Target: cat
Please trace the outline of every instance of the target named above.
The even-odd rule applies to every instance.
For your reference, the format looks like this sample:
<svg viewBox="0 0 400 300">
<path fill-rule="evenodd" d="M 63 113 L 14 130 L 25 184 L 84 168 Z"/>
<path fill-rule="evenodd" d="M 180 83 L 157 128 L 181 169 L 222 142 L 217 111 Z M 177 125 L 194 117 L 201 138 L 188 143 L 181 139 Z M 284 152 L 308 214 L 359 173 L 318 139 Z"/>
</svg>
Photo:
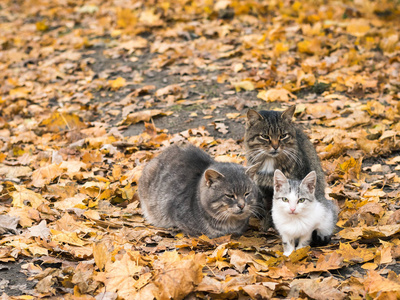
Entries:
<svg viewBox="0 0 400 300">
<path fill-rule="evenodd" d="M 172 145 L 165 149 L 160 155 L 148 162 L 144 168 L 138 184 L 138 190 L 142 211 L 147 221 L 158 227 L 168 228 L 175 227 L 189 235 L 195 236 L 204 235 L 213 238 L 229 234 L 242 235 L 247 228 L 250 216 L 257 213 L 258 186 L 246 174 L 243 166 L 237 164 L 216 162 L 210 156 L 200 149 L 192 145 L 182 146 Z"/>
<path fill-rule="evenodd" d="M 337 215 L 336 206 L 330 200 L 316 198 L 315 193 L 317 179 L 317 175 L 315 171 L 311 171 L 303 180 L 289 180 L 278 168 L 274 173 L 274 189 L 272 211 L 272 219 L 275 227 L 282 238 L 284 251 L 284 255 L 289 256 L 293 250 L 308 246 L 311 242 L 322 245 L 329 243 L 333 231 L 337 220 Z M 325 240 L 320 240 L 318 236 L 323 236 Z M 317 232 L 321 235 L 316 234 Z"/>
<path fill-rule="evenodd" d="M 284 175 L 291 179 L 302 180 L 310 171 L 315 171 L 317 179 L 315 190 L 316 199 L 325 199 L 325 176 L 321 166 L 319 158 L 314 147 L 302 129 L 291 121 L 295 111 L 295 104 L 282 112 L 274 111 L 262 111 L 258 112 L 252 109 L 248 110 L 246 124 L 244 142 L 248 167 L 248 173 L 258 185 L 261 191 L 261 200 L 265 211 L 262 226 L 265 231 L 272 225 L 270 213 L 272 206 L 274 170 L 278 169 L 282 171 Z M 317 231 L 315 239 L 323 243 L 327 237 Z"/>
</svg>

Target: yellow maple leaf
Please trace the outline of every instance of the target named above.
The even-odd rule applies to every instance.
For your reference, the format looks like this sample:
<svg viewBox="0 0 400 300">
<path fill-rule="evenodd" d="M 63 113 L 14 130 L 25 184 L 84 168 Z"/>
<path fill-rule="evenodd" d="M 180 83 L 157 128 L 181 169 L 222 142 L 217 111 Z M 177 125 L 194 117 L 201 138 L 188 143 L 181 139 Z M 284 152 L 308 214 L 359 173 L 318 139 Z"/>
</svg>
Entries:
<svg viewBox="0 0 400 300">
<path fill-rule="evenodd" d="M 350 20 L 352 21 L 348 24 L 346 29 L 348 33 L 357 37 L 361 37 L 366 35 L 370 30 L 369 22 L 366 20 L 360 19 L 356 19 L 354 20 Z"/>
<path fill-rule="evenodd" d="M 30 207 L 36 208 L 40 206 L 42 204 L 48 202 L 41 195 L 25 188 L 17 185 L 15 185 L 16 191 L 10 194 L 13 199 L 12 204 L 14 207 L 18 207 L 23 208 L 27 206 L 32 206 Z"/>
<path fill-rule="evenodd" d="M 374 259 L 375 255 L 374 250 L 365 248 L 359 248 L 355 249 L 348 243 L 340 243 L 339 248 L 337 251 L 343 258 L 345 262 L 353 262 L 359 263 L 369 261 L 373 259 Z"/>
<path fill-rule="evenodd" d="M 311 54 L 311 55 L 319 53 L 321 51 L 321 47 L 320 43 L 321 43 L 319 39 L 315 38 L 316 39 L 309 40 L 305 40 L 298 42 L 297 47 L 298 47 L 298 51 L 301 53 Z"/>
<path fill-rule="evenodd" d="M 101 241 L 93 245 L 93 255 L 95 262 L 97 266 L 100 270 L 104 270 L 107 264 L 111 263 L 111 253 L 108 249 L 107 244 L 103 241 Z"/>
<path fill-rule="evenodd" d="M 64 232 L 53 229 L 50 230 L 51 234 L 51 240 L 57 242 L 66 243 L 71 245 L 80 246 L 84 246 L 85 244 L 85 242 L 79 238 L 76 232 Z"/>
<path fill-rule="evenodd" d="M 48 22 L 46 20 L 43 20 L 36 22 L 36 29 L 39 31 L 47 31 L 49 28 Z"/>
<path fill-rule="evenodd" d="M 110 87 L 114 90 L 120 89 L 126 85 L 126 79 L 122 77 L 119 77 L 114 80 L 109 80 L 108 83 Z"/>
<path fill-rule="evenodd" d="M 242 80 L 244 81 L 236 82 L 232 82 L 232 84 L 235 88 L 238 93 L 241 89 L 248 91 L 254 90 L 255 88 L 253 82 L 249 80 Z"/>
<path fill-rule="evenodd" d="M 65 113 L 55 112 L 47 119 L 43 120 L 40 124 L 40 126 L 46 126 L 49 131 L 54 132 L 58 132 L 66 130 L 70 130 L 84 128 L 86 127 L 86 124 L 80 120 L 79 116 L 78 116 L 72 113 Z"/>
<path fill-rule="evenodd" d="M 105 284 L 107 286 L 107 290 L 111 292 L 117 292 L 120 297 L 125 298 L 127 295 L 129 300 L 137 292 L 134 286 L 137 280 L 134 279 L 134 276 L 138 276 L 138 274 L 142 271 L 143 267 L 138 265 L 136 261 L 132 260 L 129 254 L 125 253 L 120 260 L 118 260 L 113 263 L 106 266 L 106 272 L 107 272 Z"/>
</svg>

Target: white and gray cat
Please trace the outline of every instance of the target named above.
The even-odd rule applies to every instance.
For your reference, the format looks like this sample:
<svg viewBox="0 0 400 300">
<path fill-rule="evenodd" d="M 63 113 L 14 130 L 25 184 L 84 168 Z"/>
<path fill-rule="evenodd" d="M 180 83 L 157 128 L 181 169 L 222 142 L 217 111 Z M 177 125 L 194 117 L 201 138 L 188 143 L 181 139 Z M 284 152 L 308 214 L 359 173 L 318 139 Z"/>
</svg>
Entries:
<svg viewBox="0 0 400 300">
<path fill-rule="evenodd" d="M 315 171 L 311 171 L 303 180 L 294 180 L 288 179 L 278 168 L 274 173 L 274 191 L 272 207 L 272 219 L 275 227 L 282 239 L 284 251 L 284 255 L 288 256 L 295 250 L 311 244 L 318 245 L 324 245 L 329 243 L 337 220 L 337 207 L 333 202 L 322 197 L 316 196 L 317 175 Z"/>
<path fill-rule="evenodd" d="M 175 227 L 190 235 L 196 236 L 204 234 L 211 238 L 229 234 L 240 235 L 246 230 L 250 216 L 257 213 L 258 186 L 246 174 L 243 166 L 237 164 L 216 162 L 205 152 L 191 145 L 181 147 L 174 145 L 169 147 L 146 165 L 139 181 L 138 189 L 142 211 L 147 221 L 156 226 L 166 228 Z"/>
</svg>

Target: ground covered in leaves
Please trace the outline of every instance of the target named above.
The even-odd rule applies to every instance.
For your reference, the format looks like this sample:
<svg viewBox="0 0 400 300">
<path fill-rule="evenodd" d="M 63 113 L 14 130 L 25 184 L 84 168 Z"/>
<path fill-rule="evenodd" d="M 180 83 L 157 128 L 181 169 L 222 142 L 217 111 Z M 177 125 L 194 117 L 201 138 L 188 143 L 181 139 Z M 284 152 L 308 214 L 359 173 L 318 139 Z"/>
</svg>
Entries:
<svg viewBox="0 0 400 300">
<path fill-rule="evenodd" d="M 249 299 L 275 298 L 358 299 L 365 298 L 394 299 L 400 297 L 400 280 L 396 263 L 400 256 L 399 168 L 400 106 L 400 10 L 398 1 L 264 1 L 260 0 L 146 1 L 10 1 L 0 4 L 0 254 L 0 290 L 3 299 L 13 298 L 80 297 L 102 299 Z M 257 219 L 252 220 L 250 230 L 237 240 L 227 236 L 212 240 L 204 236 L 193 238 L 152 227 L 143 220 L 136 191 L 138 179 L 144 164 L 167 145 L 187 140 L 221 160 L 245 164 L 242 140 L 246 108 L 281 109 L 296 103 L 296 121 L 304 125 L 322 160 L 329 187 L 327 193 L 341 208 L 337 231 L 330 246 L 322 248 L 303 248 L 284 258 L 280 239 L 274 231 L 260 232 Z"/>
</svg>

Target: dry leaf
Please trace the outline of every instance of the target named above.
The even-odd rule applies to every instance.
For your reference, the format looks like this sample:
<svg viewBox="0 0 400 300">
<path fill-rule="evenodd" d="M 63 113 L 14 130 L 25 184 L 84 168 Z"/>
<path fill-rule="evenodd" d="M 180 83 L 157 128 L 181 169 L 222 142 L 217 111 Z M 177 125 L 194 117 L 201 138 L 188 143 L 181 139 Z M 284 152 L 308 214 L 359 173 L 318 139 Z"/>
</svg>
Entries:
<svg viewBox="0 0 400 300">
<path fill-rule="evenodd" d="M 265 91 L 260 91 L 257 96 L 257 98 L 259 98 L 268 102 L 281 101 L 285 102 L 289 102 L 290 99 L 294 99 L 298 98 L 287 90 L 282 88 L 275 88 L 277 89 L 272 89 Z"/>
<path fill-rule="evenodd" d="M 18 232 L 16 227 L 18 226 L 19 220 L 21 218 L 5 215 L 0 215 L 0 234 L 2 235 L 8 233 L 17 234 Z"/>
</svg>

